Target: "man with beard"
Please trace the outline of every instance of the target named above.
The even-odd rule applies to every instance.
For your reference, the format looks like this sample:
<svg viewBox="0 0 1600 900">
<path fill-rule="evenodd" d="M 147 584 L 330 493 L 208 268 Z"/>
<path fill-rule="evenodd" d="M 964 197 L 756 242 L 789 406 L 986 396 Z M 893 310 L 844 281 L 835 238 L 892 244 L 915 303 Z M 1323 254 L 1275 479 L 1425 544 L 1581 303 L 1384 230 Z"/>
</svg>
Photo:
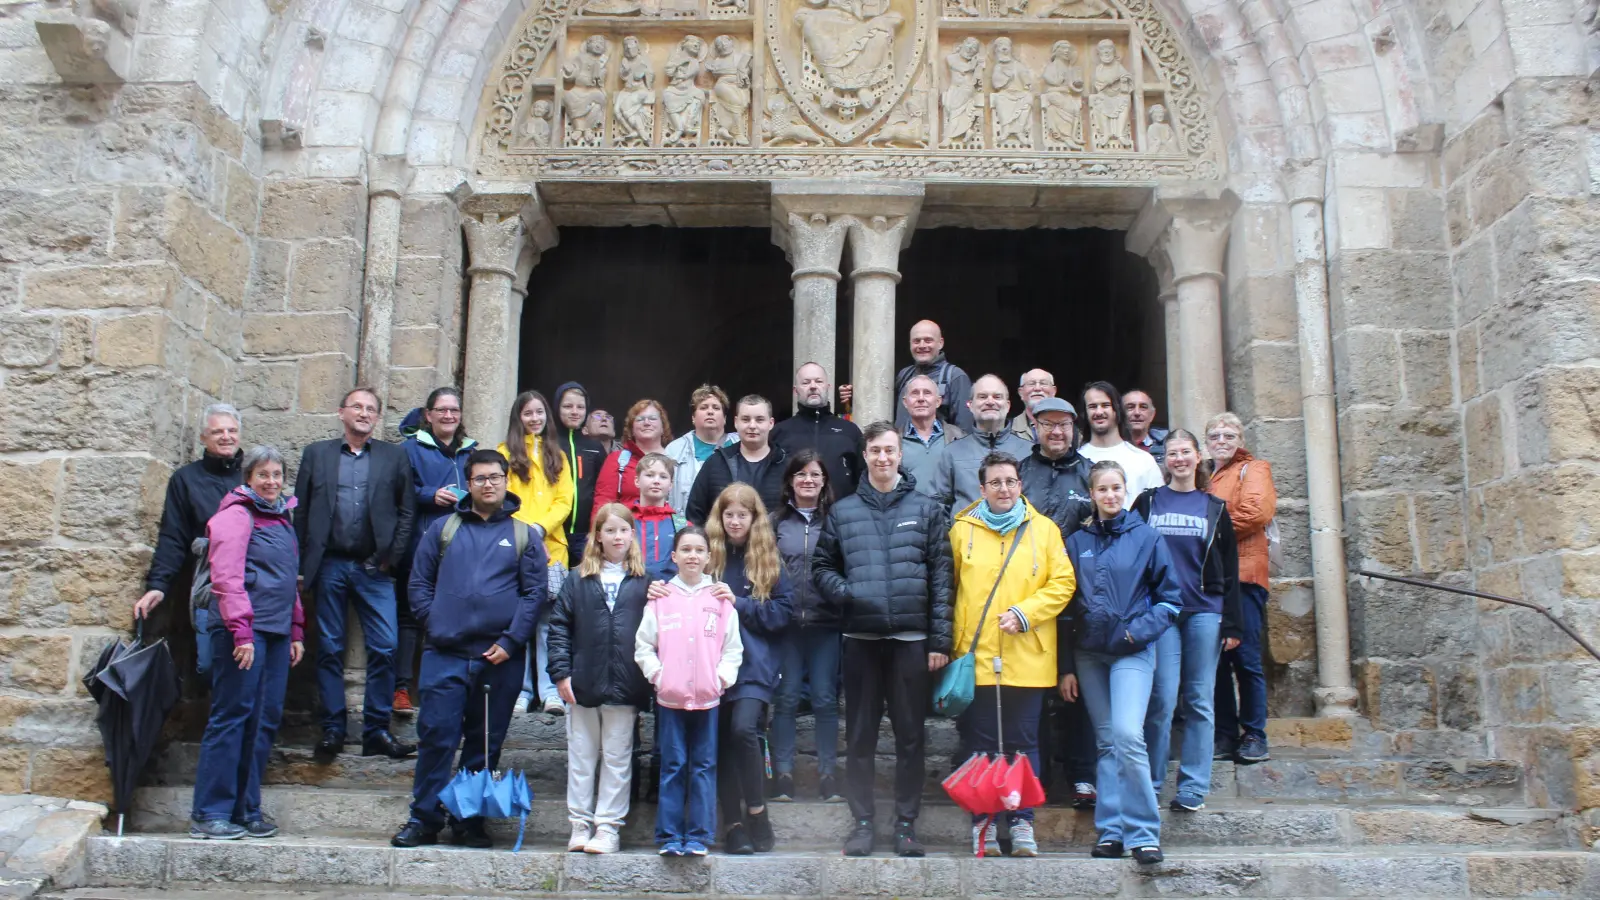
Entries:
<svg viewBox="0 0 1600 900">
<path fill-rule="evenodd" d="M 1019 396 L 1025 405 L 1023 413 L 1012 420 L 1011 430 L 1020 437 L 1030 442 L 1037 442 L 1040 437 L 1036 428 L 1034 408 L 1037 403 L 1046 398 L 1053 398 L 1057 396 L 1057 388 L 1052 374 L 1042 369 L 1032 369 L 1022 375 L 1019 384 Z"/>
<path fill-rule="evenodd" d="M 910 331 L 910 349 L 914 363 L 900 370 L 896 377 L 895 399 L 899 404 L 912 377 L 919 374 L 931 377 L 940 392 L 939 418 L 944 422 L 956 424 L 964 431 L 974 431 L 973 416 L 967 405 L 973 386 L 969 376 L 965 371 L 947 361 L 943 352 L 944 342 L 939 325 L 929 320 L 922 320 L 915 324 Z M 896 412 L 895 426 L 903 432 L 910 420 L 909 415 L 902 405 Z"/>
<path fill-rule="evenodd" d="M 1131 509 L 1134 499 L 1146 490 L 1163 486 L 1164 480 L 1160 467 L 1149 453 L 1126 440 L 1127 434 L 1121 395 L 1113 385 L 1103 380 L 1089 383 L 1084 389 L 1082 397 L 1089 428 L 1089 440 L 1078 448 L 1078 452 L 1093 463 L 1108 460 L 1116 462 L 1125 470 L 1127 497 L 1123 507 Z"/>
<path fill-rule="evenodd" d="M 834 414 L 831 409 L 831 387 L 824 369 L 813 361 L 800 366 L 795 376 L 794 391 L 798 404 L 797 412 L 775 427 L 771 434 L 772 444 L 790 456 L 802 449 L 815 450 L 821 458 L 833 497 L 840 498 L 853 494 L 864 467 L 862 456 L 864 445 L 860 428 L 853 423 Z"/>
<path fill-rule="evenodd" d="M 1003 379 L 995 374 L 981 376 L 972 386 L 972 398 L 967 404 L 975 430 L 948 445 L 926 486 L 919 484 L 918 488 L 941 503 L 953 517 L 980 498 L 979 469 L 983 459 L 993 452 L 1007 453 L 1014 458 L 1027 458 L 1033 445 L 1009 430 L 1007 417 L 1010 409 L 1009 391 Z"/>
</svg>

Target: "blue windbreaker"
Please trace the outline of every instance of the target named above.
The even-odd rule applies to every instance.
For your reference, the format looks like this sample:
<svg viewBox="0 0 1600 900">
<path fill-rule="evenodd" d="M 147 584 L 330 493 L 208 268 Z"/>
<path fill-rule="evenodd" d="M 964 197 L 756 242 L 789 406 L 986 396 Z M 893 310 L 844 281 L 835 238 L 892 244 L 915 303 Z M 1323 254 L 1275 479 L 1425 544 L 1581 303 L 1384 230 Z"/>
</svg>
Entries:
<svg viewBox="0 0 1600 900">
<path fill-rule="evenodd" d="M 1112 655 L 1128 655 L 1139 651 L 1155 641 L 1176 620 L 1182 608 L 1182 592 L 1173 574 L 1164 538 L 1135 512 L 1125 511 L 1113 519 L 1094 521 L 1067 538 L 1066 548 L 1077 577 L 1076 592 L 1063 615 L 1068 625 L 1058 633 L 1058 668 L 1062 674 L 1075 673 L 1075 651 L 1079 649 Z"/>
<path fill-rule="evenodd" d="M 473 512 L 469 496 L 456 507 L 463 520 L 444 556 L 440 557 L 441 534 L 445 518 L 436 519 L 423 536 L 416 552 L 409 583 L 409 601 L 429 648 L 454 656 L 477 657 L 496 643 L 513 655 L 528 642 L 547 596 L 547 555 L 542 542 L 531 534 L 524 553 L 517 557 L 513 516 L 521 502 L 509 493 L 503 506 L 486 521 Z"/>
</svg>

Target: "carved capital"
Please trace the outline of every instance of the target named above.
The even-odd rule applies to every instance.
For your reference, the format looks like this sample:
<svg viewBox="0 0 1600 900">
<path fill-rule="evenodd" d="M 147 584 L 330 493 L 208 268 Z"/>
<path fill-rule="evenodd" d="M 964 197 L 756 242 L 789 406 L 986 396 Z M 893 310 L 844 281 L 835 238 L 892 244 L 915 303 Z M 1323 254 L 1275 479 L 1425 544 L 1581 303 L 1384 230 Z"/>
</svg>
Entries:
<svg viewBox="0 0 1600 900">
<path fill-rule="evenodd" d="M 797 281 L 805 277 L 818 276 L 837 282 L 840 277 L 839 269 L 844 243 L 849 227 L 849 218 L 842 216 L 829 216 L 819 211 L 806 216 L 792 213 L 774 230 L 773 242 L 784 248 L 793 266 L 792 278 Z"/>
<path fill-rule="evenodd" d="M 868 217 L 848 216 L 850 242 L 852 257 L 852 278 L 876 275 L 887 276 L 897 283 L 901 277 L 898 267 L 898 255 L 902 247 L 908 244 L 911 234 L 911 219 L 905 216 L 878 216 Z"/>
<path fill-rule="evenodd" d="M 525 226 L 520 216 L 492 212 L 464 218 L 463 223 L 470 259 L 468 274 L 475 278 L 481 273 L 499 274 L 514 280 L 517 274 L 515 268 L 526 234 Z"/>
<path fill-rule="evenodd" d="M 1174 285 L 1196 277 L 1222 278 L 1224 256 L 1233 215 L 1239 205 L 1239 198 L 1233 192 L 1208 185 L 1165 185 L 1158 189 L 1137 218 L 1126 239 L 1126 246 L 1131 251 L 1148 257 L 1159 251 L 1166 258 Z"/>
</svg>

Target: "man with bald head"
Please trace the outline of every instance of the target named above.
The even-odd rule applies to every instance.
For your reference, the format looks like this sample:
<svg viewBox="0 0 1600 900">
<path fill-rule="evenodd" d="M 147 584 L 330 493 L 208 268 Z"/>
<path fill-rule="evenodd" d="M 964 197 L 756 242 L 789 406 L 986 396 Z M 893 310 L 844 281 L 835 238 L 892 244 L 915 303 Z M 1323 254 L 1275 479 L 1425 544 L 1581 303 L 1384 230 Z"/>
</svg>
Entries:
<svg viewBox="0 0 1600 900">
<path fill-rule="evenodd" d="M 972 383 L 968 375 L 959 367 L 947 362 L 944 353 L 944 340 L 939 325 L 931 320 L 923 320 L 916 323 L 910 330 L 910 347 L 913 363 L 899 371 L 896 380 L 895 398 L 898 405 L 903 400 L 908 382 L 916 374 L 926 375 L 933 381 L 940 394 L 939 419 L 944 422 L 956 424 L 965 431 L 971 432 L 974 428 L 972 413 L 966 404 L 971 395 Z M 903 431 L 911 419 L 902 405 L 897 409 L 895 423 L 897 428 Z"/>
<path fill-rule="evenodd" d="M 834 414 L 831 407 L 832 388 L 825 370 L 816 362 L 807 362 L 797 370 L 793 388 L 797 403 L 797 412 L 773 429 L 770 442 L 790 456 L 802 449 L 814 449 L 821 458 L 833 499 L 837 500 L 853 494 L 865 468 L 862 455 L 864 446 L 861 429 L 852 422 Z"/>
<path fill-rule="evenodd" d="M 988 374 L 979 378 L 972 386 L 972 396 L 967 405 L 975 424 L 975 430 L 948 445 L 930 479 L 916 485 L 918 489 L 939 501 L 951 512 L 952 518 L 981 498 L 979 468 L 984 458 L 995 452 L 1006 453 L 1017 459 L 1026 458 L 1032 451 L 1032 443 L 1012 433 L 1008 426 L 1010 395 L 1005 380 L 996 375 Z"/>
<path fill-rule="evenodd" d="M 1023 412 L 1012 420 L 1011 431 L 1031 443 L 1037 443 L 1039 437 L 1033 411 L 1036 404 L 1042 399 L 1057 397 L 1057 389 L 1053 375 L 1045 370 L 1035 368 L 1023 374 L 1019 383 L 1019 396 L 1024 406 Z"/>
</svg>

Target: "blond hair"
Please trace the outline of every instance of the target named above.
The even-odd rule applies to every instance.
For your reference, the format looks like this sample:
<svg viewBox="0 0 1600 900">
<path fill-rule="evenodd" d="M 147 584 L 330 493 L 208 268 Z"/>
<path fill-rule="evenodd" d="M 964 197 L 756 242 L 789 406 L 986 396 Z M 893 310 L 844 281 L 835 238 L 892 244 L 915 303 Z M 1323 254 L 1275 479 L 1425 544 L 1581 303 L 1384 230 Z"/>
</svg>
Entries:
<svg viewBox="0 0 1600 900">
<path fill-rule="evenodd" d="M 720 581 L 725 572 L 729 555 L 729 541 L 722 523 L 723 512 L 732 507 L 742 507 L 751 513 L 752 519 L 745 548 L 746 574 L 752 585 L 752 596 L 759 601 L 768 600 L 778 580 L 781 565 L 774 531 L 760 496 L 754 488 L 744 482 L 734 482 L 722 491 L 715 502 L 705 524 L 710 552 L 708 574 Z"/>
<path fill-rule="evenodd" d="M 1203 432 L 1207 435 L 1219 425 L 1229 425 L 1242 434 L 1244 429 L 1240 418 L 1234 413 L 1226 411 L 1212 416 L 1208 419 Z"/>
<path fill-rule="evenodd" d="M 609 503 L 604 505 L 595 513 L 588 543 L 585 547 L 579 568 L 579 577 L 593 577 L 599 575 L 605 562 L 604 554 L 600 539 L 600 530 L 609 519 L 616 518 L 626 523 L 630 534 L 635 536 L 630 542 L 623 565 L 627 574 L 636 577 L 643 577 L 646 573 L 640 548 L 636 537 L 635 521 L 629 510 L 621 503 Z"/>
</svg>

